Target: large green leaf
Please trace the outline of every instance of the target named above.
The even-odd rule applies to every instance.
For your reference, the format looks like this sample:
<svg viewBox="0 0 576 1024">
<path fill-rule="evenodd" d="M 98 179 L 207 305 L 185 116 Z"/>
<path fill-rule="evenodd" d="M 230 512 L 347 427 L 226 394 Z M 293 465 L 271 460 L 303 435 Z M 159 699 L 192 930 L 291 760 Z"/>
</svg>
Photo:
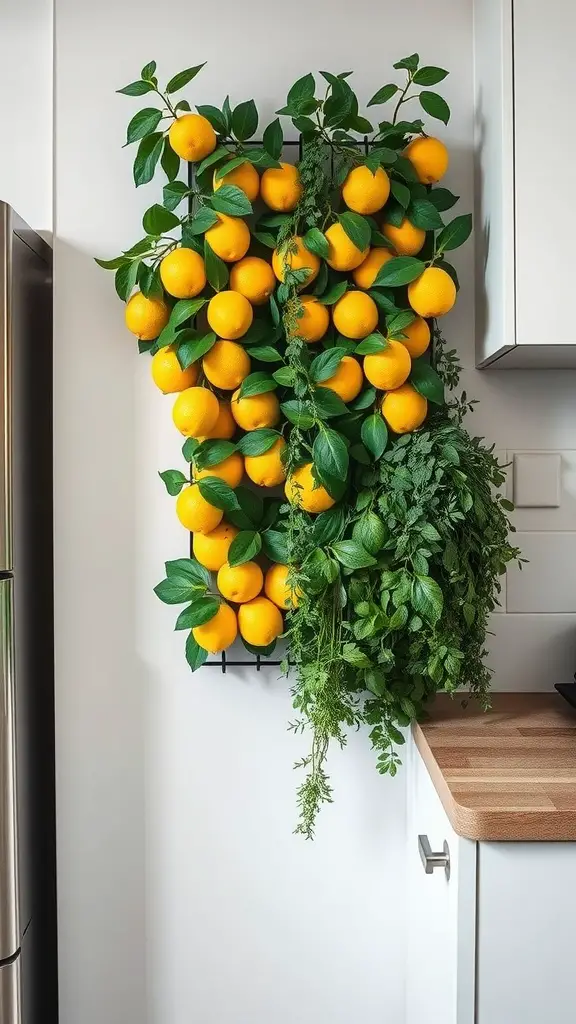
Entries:
<svg viewBox="0 0 576 1024">
<path fill-rule="evenodd" d="M 370 510 L 365 512 L 355 524 L 353 530 L 353 539 L 359 543 L 367 551 L 374 556 L 380 551 L 387 537 L 387 531 L 383 522 L 375 512 Z"/>
<path fill-rule="evenodd" d="M 444 402 L 444 384 L 436 371 L 424 358 L 420 358 L 413 361 L 409 380 L 417 391 L 434 404 L 442 405 Z"/>
<path fill-rule="evenodd" d="M 185 652 L 187 661 L 192 672 L 195 671 L 204 665 L 208 657 L 208 652 L 197 644 L 192 633 L 191 632 L 187 638 Z"/>
<path fill-rule="evenodd" d="M 268 529 L 262 536 L 262 541 L 264 554 L 273 562 L 283 564 L 287 564 L 289 560 L 288 539 L 288 535 L 282 531 Z"/>
<path fill-rule="evenodd" d="M 155 170 L 163 150 L 164 142 L 164 138 L 162 132 L 155 132 L 145 136 L 140 142 L 134 164 L 133 173 L 135 186 L 138 187 L 151 181 L 154 175 Z"/>
<path fill-rule="evenodd" d="M 425 66 L 416 71 L 413 77 L 414 84 L 425 86 L 435 85 L 442 81 L 447 77 L 448 73 L 446 70 L 432 66 Z"/>
<path fill-rule="evenodd" d="M 228 562 L 230 566 L 238 566 L 254 559 L 260 553 L 262 546 L 262 541 L 260 533 L 253 531 L 241 531 L 234 539 L 229 549 L 228 556 Z"/>
<path fill-rule="evenodd" d="M 168 494 L 175 496 L 179 494 L 183 486 L 187 485 L 189 481 L 185 475 L 179 470 L 174 469 L 170 469 L 159 473 L 159 475 L 166 487 Z"/>
<path fill-rule="evenodd" d="M 351 212 L 343 212 L 338 218 L 341 225 L 348 237 L 356 248 L 363 252 L 369 247 L 371 235 L 371 227 L 370 223 L 366 218 L 359 214 Z"/>
<path fill-rule="evenodd" d="M 239 394 L 239 398 L 250 397 L 275 390 L 278 386 L 276 380 L 270 375 L 264 371 L 257 371 L 248 375 L 242 382 Z"/>
<path fill-rule="evenodd" d="M 223 511 L 228 512 L 240 508 L 237 498 L 233 489 L 224 481 L 216 477 L 208 476 L 199 480 L 197 484 L 202 497 L 214 507 Z"/>
<path fill-rule="evenodd" d="M 390 83 L 380 88 L 372 97 L 367 104 L 368 107 L 385 103 L 390 99 L 399 91 L 399 87 L 395 83 Z"/>
<path fill-rule="evenodd" d="M 279 160 L 282 153 L 283 145 L 283 134 L 281 125 L 279 119 L 277 118 L 269 124 L 264 131 L 263 136 L 263 146 L 267 153 L 276 160 Z"/>
<path fill-rule="evenodd" d="M 472 217 L 470 213 L 457 217 L 446 226 L 438 235 L 436 244 L 438 252 L 455 249 L 461 246 L 468 238 L 472 230 Z"/>
<path fill-rule="evenodd" d="M 277 442 L 281 435 L 278 431 L 268 428 L 260 428 L 247 433 L 237 442 L 236 449 L 244 455 L 253 456 L 258 456 L 268 451 Z"/>
<path fill-rule="evenodd" d="M 348 448 L 342 436 L 336 431 L 330 428 L 322 427 L 314 442 L 312 452 L 313 463 L 324 480 L 327 478 L 345 482 L 347 478 L 349 462 Z"/>
<path fill-rule="evenodd" d="M 181 89 L 192 81 L 205 65 L 205 62 L 197 66 L 189 68 L 178 73 L 170 79 L 166 87 L 166 93 L 171 94 Z"/>
<path fill-rule="evenodd" d="M 229 275 L 228 268 L 225 262 L 214 252 L 206 238 L 204 240 L 204 259 L 207 281 L 215 291 L 220 291 L 226 288 L 229 280 Z"/>
<path fill-rule="evenodd" d="M 376 564 L 376 559 L 360 544 L 354 540 L 345 540 L 337 542 L 332 545 L 332 550 L 339 562 L 347 568 L 356 569 L 366 568 Z"/>
<path fill-rule="evenodd" d="M 374 287 L 397 287 L 409 284 L 422 274 L 425 269 L 425 263 L 417 258 L 408 256 L 401 256 L 390 260 L 382 266 L 374 282 Z"/>
<path fill-rule="evenodd" d="M 376 413 L 366 418 L 362 424 L 361 433 L 362 442 L 376 460 L 380 459 L 386 448 L 388 441 L 388 431 L 385 421 L 380 413 Z"/>
<path fill-rule="evenodd" d="M 258 113 L 254 100 L 250 100 L 241 103 L 236 106 L 232 114 L 232 129 L 235 136 L 239 141 L 244 141 L 250 138 L 256 133 L 258 125 Z"/>
<path fill-rule="evenodd" d="M 419 95 L 419 100 L 422 107 L 430 116 L 440 120 L 447 125 L 450 118 L 450 109 L 447 103 L 439 94 L 429 91 L 422 91 Z"/>
<path fill-rule="evenodd" d="M 336 347 L 326 350 L 315 358 L 312 362 L 309 369 L 310 377 L 317 383 L 325 381 L 331 378 L 335 373 L 342 359 L 346 352 L 345 348 Z"/>
<path fill-rule="evenodd" d="M 203 335 L 192 329 L 185 329 L 177 334 L 178 347 L 177 348 L 177 355 L 180 365 L 184 370 L 204 356 L 213 346 L 216 341 L 216 336 L 214 332 L 209 332 Z"/>
<path fill-rule="evenodd" d="M 437 582 L 430 577 L 421 575 L 417 575 L 412 582 L 412 591 L 411 598 L 414 609 L 433 626 L 437 623 L 443 611 L 443 596 L 442 591 Z"/>
<path fill-rule="evenodd" d="M 233 216 L 239 217 L 248 215 L 252 213 L 252 205 L 243 190 L 233 185 L 223 185 L 214 193 L 211 199 L 212 205 L 216 211 Z"/>
<path fill-rule="evenodd" d="M 130 144 L 141 139 L 147 135 L 155 131 L 162 117 L 162 112 L 157 108 L 146 108 L 137 112 L 128 124 L 127 131 L 127 140 L 126 144 Z"/>
<path fill-rule="evenodd" d="M 146 233 L 152 235 L 161 235 L 179 225 L 180 221 L 176 214 L 162 206 L 158 204 L 155 204 L 146 211 L 143 216 L 143 228 Z"/>
</svg>

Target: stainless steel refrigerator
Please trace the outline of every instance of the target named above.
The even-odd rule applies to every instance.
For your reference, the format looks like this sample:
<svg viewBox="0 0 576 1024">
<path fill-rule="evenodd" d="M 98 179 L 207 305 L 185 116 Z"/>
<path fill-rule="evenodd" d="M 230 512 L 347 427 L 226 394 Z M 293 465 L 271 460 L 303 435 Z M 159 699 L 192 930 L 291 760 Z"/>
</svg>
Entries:
<svg viewBox="0 0 576 1024">
<path fill-rule="evenodd" d="M 55 914 L 53 645 L 52 550 L 52 327 L 51 248 L 21 220 L 9 206 L 0 202 L 0 733 L 0 1024 L 29 1024 L 56 1020 L 56 943 Z"/>
</svg>

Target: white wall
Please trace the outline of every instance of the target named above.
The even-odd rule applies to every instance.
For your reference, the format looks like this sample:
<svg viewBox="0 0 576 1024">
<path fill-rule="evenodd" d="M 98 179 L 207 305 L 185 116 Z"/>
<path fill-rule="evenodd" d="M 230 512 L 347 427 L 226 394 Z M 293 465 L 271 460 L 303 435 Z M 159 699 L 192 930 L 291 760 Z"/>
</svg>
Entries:
<svg viewBox="0 0 576 1024">
<path fill-rule="evenodd" d="M 291 834 L 295 814 L 292 763 L 306 747 L 285 732 L 291 708 L 287 684 L 272 671 L 219 674 L 208 668 L 191 678 L 182 656 L 182 637 L 172 633 L 173 616 L 150 592 L 162 575 L 163 560 L 183 553 L 187 543 L 155 471 L 178 464 L 180 445 L 170 423 L 170 403 L 151 388 L 147 368 L 125 331 L 111 280 L 92 261 L 93 254 L 112 255 L 138 237 L 140 216 L 159 186 L 132 190 L 129 150 L 121 150 L 125 125 L 138 102 L 113 94 L 155 56 L 163 78 L 190 64 L 209 61 L 191 93 L 196 103 L 256 97 L 265 119 L 282 103 L 287 85 L 310 68 L 355 69 L 357 85 L 367 97 L 388 78 L 390 61 L 418 48 L 427 61 L 451 68 L 446 90 L 454 111 L 446 136 L 453 156 L 448 183 L 472 209 L 472 49 L 470 0 L 406 5 L 295 0 L 276 22 L 272 8 L 254 0 L 199 11 L 182 0 L 163 10 L 150 0 L 80 4 L 75 0 L 56 0 L 56 546 L 58 821 L 62 1024 L 191 1024 L 299 1024 L 402 1023 L 404 778 L 384 782 L 376 776 L 364 737 L 352 737 L 349 750 L 332 758 L 337 803 L 323 813 L 315 844 L 305 844 Z M 576 448 L 573 414 L 574 379 L 568 375 L 468 371 L 465 386 L 483 402 L 470 427 L 493 438 L 500 448 Z M 546 685 L 569 664 L 575 615 L 498 616 L 494 654 L 499 686 L 530 671 L 529 685 Z M 446 329 L 470 368 L 473 363 L 472 246 L 459 257 L 463 296 Z M 547 651 L 553 630 L 562 636 L 553 661 L 524 655 L 537 635 Z"/>
<path fill-rule="evenodd" d="M 52 22 L 52 0 L 0 0 L 0 108 L 2 128 L 2 159 L 0 165 L 0 199 L 12 205 L 28 223 L 50 241 L 52 229 Z"/>
</svg>

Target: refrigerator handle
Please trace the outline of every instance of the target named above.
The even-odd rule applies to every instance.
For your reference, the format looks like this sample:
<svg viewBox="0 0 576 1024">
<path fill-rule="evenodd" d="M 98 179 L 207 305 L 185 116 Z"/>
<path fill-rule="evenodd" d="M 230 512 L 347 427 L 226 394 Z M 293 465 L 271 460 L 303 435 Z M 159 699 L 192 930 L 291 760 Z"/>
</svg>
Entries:
<svg viewBox="0 0 576 1024">
<path fill-rule="evenodd" d="M 14 656 L 13 583 L 12 578 L 1 578 L 0 583 L 0 687 L 2 694 L 2 701 L 0 717 L 0 959 L 13 955 L 20 945 L 18 857 L 17 838 L 16 744 Z"/>
</svg>

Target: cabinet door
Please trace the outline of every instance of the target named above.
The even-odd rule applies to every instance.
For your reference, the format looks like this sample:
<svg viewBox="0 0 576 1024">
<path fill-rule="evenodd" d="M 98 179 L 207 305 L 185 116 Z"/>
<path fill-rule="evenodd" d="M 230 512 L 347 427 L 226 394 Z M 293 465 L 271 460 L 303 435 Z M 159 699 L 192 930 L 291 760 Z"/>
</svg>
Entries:
<svg viewBox="0 0 576 1024">
<path fill-rule="evenodd" d="M 408 782 L 408 842 L 407 855 L 408 909 L 407 1024 L 474 1024 L 476 873 L 476 844 L 457 836 L 451 827 L 425 766 L 411 739 L 407 758 Z M 427 836 L 434 851 L 442 851 L 444 841 L 448 843 L 450 859 L 450 875 L 449 880 L 443 868 L 438 866 L 430 875 L 426 873 L 420 856 L 418 838 L 422 835 Z"/>
</svg>

